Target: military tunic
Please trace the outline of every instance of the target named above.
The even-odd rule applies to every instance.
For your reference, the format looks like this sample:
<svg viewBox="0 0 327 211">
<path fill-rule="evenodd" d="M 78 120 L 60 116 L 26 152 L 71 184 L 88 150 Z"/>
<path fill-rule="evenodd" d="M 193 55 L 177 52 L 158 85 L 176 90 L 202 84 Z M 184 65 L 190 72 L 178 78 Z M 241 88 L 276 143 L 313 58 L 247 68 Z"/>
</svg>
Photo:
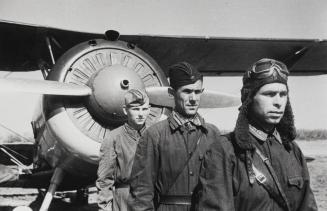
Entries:
<svg viewBox="0 0 327 211">
<path fill-rule="evenodd" d="M 243 211 L 280 211 L 287 210 L 278 204 L 271 196 L 265 188 L 255 180 L 253 184 L 250 184 L 247 168 L 245 163 L 238 148 L 234 146 L 232 140 L 234 135 L 229 135 L 220 142 L 213 144 L 205 157 L 200 178 L 201 183 L 203 188 L 200 192 L 200 198 L 199 211 L 206 210 L 219 210 L 228 211 L 232 210 Z M 305 159 L 301 151 L 295 142 L 291 142 L 291 150 L 286 150 L 277 131 L 268 136 L 267 134 L 254 128 L 250 124 L 250 137 L 255 142 L 256 146 L 269 160 L 276 174 L 283 191 L 285 194 L 291 211 L 312 211 L 317 210 L 315 199 L 309 184 L 309 175 Z M 270 180 L 269 173 L 259 156 L 255 153 L 252 153 L 253 165 L 260 169 L 265 176 Z M 273 188 L 278 191 L 276 184 Z"/>
<path fill-rule="evenodd" d="M 130 203 L 134 210 L 138 210 L 142 211 L 147 210 L 169 210 L 174 211 L 193 210 L 193 206 L 187 205 L 176 204 L 174 200 L 180 201 L 181 197 L 189 198 L 194 203 L 196 199 L 196 190 L 198 182 L 200 165 L 208 145 L 219 138 L 219 131 L 215 126 L 205 123 L 201 117 L 197 116 L 199 121 L 189 124 L 185 124 L 181 121 L 176 112 L 173 112 L 168 118 L 152 126 L 145 132 L 140 141 L 135 155 L 135 159 L 132 172 Z M 171 198 L 174 202 L 167 202 L 167 196 Z"/>
<path fill-rule="evenodd" d="M 129 181 L 136 148 L 141 134 L 145 128 L 143 128 L 139 131 L 135 130 L 126 123 L 122 126 L 112 131 L 111 132 L 108 139 L 104 140 L 101 146 L 100 153 L 100 159 L 98 171 L 98 178 L 96 184 L 99 191 L 98 200 L 98 205 L 101 210 L 127 211 L 127 201 L 129 193 Z"/>
</svg>

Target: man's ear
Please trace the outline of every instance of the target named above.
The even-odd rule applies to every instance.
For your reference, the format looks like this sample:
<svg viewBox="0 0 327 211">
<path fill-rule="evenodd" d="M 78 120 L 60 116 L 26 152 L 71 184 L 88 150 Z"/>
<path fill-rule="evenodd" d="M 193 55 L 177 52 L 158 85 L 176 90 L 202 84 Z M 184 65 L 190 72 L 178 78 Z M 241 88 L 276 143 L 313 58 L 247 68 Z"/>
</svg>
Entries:
<svg viewBox="0 0 327 211">
<path fill-rule="evenodd" d="M 125 109 L 127 109 L 125 105 L 123 107 L 123 112 L 127 117 L 127 110 Z"/>
<path fill-rule="evenodd" d="M 174 89 L 170 87 L 169 86 L 168 92 L 169 94 L 175 97 L 176 93 L 175 89 Z"/>
</svg>

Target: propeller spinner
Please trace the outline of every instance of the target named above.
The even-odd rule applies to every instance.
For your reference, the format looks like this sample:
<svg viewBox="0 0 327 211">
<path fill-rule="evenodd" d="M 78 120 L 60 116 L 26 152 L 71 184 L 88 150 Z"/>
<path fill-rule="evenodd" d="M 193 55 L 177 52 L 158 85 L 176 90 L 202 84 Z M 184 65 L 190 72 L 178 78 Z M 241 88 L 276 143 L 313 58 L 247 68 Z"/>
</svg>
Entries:
<svg viewBox="0 0 327 211">
<path fill-rule="evenodd" d="M 144 89 L 145 87 L 142 80 L 136 72 L 126 67 L 123 67 L 119 65 L 113 65 L 104 68 L 95 74 L 89 79 L 88 84 L 92 89 L 92 93 L 87 102 L 87 107 L 90 112 L 103 122 L 107 124 L 114 124 L 117 122 L 118 124 L 127 119 L 126 118 L 122 110 L 124 103 L 124 99 L 123 97 L 126 91 L 130 89 Z"/>
</svg>

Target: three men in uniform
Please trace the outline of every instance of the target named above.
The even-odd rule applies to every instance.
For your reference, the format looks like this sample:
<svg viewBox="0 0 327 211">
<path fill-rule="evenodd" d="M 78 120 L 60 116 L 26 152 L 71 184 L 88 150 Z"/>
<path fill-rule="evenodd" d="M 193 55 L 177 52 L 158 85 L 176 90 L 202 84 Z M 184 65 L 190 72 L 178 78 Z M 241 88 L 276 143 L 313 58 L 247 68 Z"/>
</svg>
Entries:
<svg viewBox="0 0 327 211">
<path fill-rule="evenodd" d="M 179 211 L 188 210 L 245 210 L 303 211 L 318 210 L 309 182 L 309 174 L 304 156 L 294 140 L 296 135 L 292 110 L 289 99 L 287 83 L 289 72 L 286 66 L 281 62 L 271 59 L 261 59 L 253 64 L 244 74 L 240 110 L 235 129 L 232 133 L 222 136 L 214 125 L 206 123 L 202 117 L 198 114 L 198 110 L 203 89 L 203 77 L 193 66 L 185 62 L 177 63 L 169 68 L 170 84 L 174 91 L 175 107 L 168 118 L 151 126 L 140 136 L 139 128 L 128 128 L 132 125 L 127 124 L 113 131 L 109 141 L 103 142 L 99 171 L 98 187 L 107 191 L 100 191 L 100 196 L 107 205 L 112 195 L 101 194 L 112 190 L 114 184 L 119 191 L 123 187 L 127 187 L 123 197 L 116 196 L 114 210 L 127 210 L 126 203 L 128 197 L 129 210 L 155 210 Z M 127 142 L 132 136 L 121 136 L 132 129 L 140 140 L 134 142 L 127 165 L 122 163 L 115 164 L 122 153 L 115 151 L 117 147 Z"/>
</svg>

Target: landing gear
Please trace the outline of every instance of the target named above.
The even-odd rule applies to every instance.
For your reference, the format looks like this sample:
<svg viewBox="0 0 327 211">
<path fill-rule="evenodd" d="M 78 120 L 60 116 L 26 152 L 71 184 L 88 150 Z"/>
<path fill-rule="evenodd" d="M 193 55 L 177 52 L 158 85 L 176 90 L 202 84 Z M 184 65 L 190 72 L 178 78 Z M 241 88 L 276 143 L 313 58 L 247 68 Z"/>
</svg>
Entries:
<svg viewBox="0 0 327 211">
<path fill-rule="evenodd" d="M 43 201 L 41 206 L 40 211 L 47 211 L 49 207 L 54 195 L 57 188 L 61 182 L 63 178 L 64 172 L 61 168 L 56 168 L 53 175 L 51 179 L 51 182 L 45 197 Z"/>
</svg>

